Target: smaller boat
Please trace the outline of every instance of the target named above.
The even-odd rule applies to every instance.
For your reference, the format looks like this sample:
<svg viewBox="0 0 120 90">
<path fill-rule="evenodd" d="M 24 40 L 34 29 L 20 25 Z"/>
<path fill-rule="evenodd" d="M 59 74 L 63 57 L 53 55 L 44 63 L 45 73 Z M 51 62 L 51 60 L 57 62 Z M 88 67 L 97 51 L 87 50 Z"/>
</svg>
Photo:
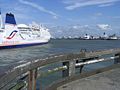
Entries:
<svg viewBox="0 0 120 90">
<path fill-rule="evenodd" d="M 110 36 L 109 37 L 107 40 L 118 40 L 118 37 L 114 34 Z"/>
</svg>

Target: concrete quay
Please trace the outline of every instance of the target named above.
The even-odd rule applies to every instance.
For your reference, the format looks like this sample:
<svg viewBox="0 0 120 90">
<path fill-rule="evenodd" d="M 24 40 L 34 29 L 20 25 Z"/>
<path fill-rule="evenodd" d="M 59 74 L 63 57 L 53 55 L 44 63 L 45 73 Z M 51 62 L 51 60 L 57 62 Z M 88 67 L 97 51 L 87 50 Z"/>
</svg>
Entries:
<svg viewBox="0 0 120 90">
<path fill-rule="evenodd" d="M 57 90 L 120 90 L 120 68 L 115 68 L 117 69 L 114 69 L 104 72 L 94 75 L 84 78 L 73 81 L 63 85 L 57 88 Z"/>
</svg>

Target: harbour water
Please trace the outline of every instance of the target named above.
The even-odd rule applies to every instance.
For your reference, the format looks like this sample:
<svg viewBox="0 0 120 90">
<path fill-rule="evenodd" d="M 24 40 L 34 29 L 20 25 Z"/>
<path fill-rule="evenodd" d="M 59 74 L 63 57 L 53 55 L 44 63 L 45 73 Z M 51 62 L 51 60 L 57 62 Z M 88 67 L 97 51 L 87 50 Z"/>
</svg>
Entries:
<svg viewBox="0 0 120 90">
<path fill-rule="evenodd" d="M 81 49 L 86 49 L 88 51 L 102 50 L 107 49 L 120 48 L 120 41 L 118 40 L 51 40 L 48 44 L 36 46 L 27 47 L 23 48 L 7 49 L 0 50 L 0 75 L 1 75 L 6 71 L 11 68 L 15 67 L 20 64 L 25 63 L 31 60 L 35 60 L 39 58 L 44 58 L 44 57 L 56 54 L 67 53 L 80 52 Z M 49 77 L 45 77 L 38 79 L 37 85 L 37 89 L 39 90 L 40 87 L 44 88 L 51 83 L 51 82 L 59 79 L 62 78 L 61 73 L 62 72 L 58 72 L 52 75 L 47 76 Z M 89 65 L 84 68 L 84 70 L 93 70 L 95 68 L 100 68 L 100 67 L 109 65 L 113 63 L 109 62 L 105 63 L 104 61 L 103 63 L 94 65 Z M 47 70 L 51 68 L 58 66 L 57 64 L 52 66 L 47 67 Z M 42 82 L 42 86 L 41 84 L 40 82 Z"/>
<path fill-rule="evenodd" d="M 0 50 L 0 73 L 1 73 L 7 70 L 8 69 L 15 67 L 17 65 L 24 63 L 28 61 L 33 60 L 40 58 L 44 58 L 43 57 L 52 55 L 56 54 L 65 53 L 80 52 L 81 49 L 85 49 L 89 51 L 108 49 L 115 48 L 120 48 L 120 41 L 118 40 L 51 40 L 48 44 L 37 46 L 27 47 L 23 48 L 7 49 Z"/>
</svg>

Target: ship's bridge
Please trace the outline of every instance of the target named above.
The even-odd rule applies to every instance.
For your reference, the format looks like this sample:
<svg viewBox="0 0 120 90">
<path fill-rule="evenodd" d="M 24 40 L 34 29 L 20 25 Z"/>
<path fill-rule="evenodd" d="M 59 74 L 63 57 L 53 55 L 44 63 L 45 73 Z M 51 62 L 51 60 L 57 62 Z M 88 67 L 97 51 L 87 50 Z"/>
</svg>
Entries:
<svg viewBox="0 0 120 90">
<path fill-rule="evenodd" d="M 25 24 L 18 24 L 17 26 L 19 30 L 20 34 L 30 34 L 31 30 L 32 29 L 28 28 L 30 27 Z"/>
<path fill-rule="evenodd" d="M 28 26 L 25 24 L 19 24 L 17 25 L 18 29 L 30 29 L 29 26 Z"/>
</svg>

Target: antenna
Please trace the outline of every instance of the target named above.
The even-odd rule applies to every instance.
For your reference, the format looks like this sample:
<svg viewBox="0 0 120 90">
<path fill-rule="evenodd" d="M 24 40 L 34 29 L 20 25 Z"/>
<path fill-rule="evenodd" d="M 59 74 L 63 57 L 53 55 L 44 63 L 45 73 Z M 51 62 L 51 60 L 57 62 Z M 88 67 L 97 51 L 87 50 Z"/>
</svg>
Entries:
<svg viewBox="0 0 120 90">
<path fill-rule="evenodd" d="M 1 7 L 0 9 L 0 16 L 1 14 Z"/>
<path fill-rule="evenodd" d="M 1 25 L 2 22 L 1 17 L 2 19 L 1 14 L 1 7 L 0 10 L 0 28 L 2 28 Z"/>
<path fill-rule="evenodd" d="M 0 28 L 2 29 L 3 28 L 3 24 L 1 12 L 1 7 L 0 10 Z"/>
</svg>

